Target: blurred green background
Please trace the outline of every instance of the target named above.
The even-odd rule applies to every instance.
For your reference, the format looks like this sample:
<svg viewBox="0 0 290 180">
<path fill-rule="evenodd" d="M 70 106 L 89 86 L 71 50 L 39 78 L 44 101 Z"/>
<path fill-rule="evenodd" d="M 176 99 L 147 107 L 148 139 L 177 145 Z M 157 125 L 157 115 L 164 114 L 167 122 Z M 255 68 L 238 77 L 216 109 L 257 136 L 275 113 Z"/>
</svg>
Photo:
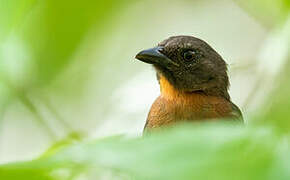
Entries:
<svg viewBox="0 0 290 180">
<path fill-rule="evenodd" d="M 290 0 L 191 0 L 170 1 L 166 0 L 93 0 L 74 1 L 62 0 L 0 0 L 0 179 L 68 179 L 193 179 L 290 179 L 290 149 L 289 145 L 290 115 L 289 75 L 290 69 Z M 247 126 L 235 126 L 228 124 L 202 124 L 182 125 L 155 133 L 145 138 L 140 137 L 150 106 L 159 93 L 159 89 L 154 70 L 147 65 L 134 60 L 135 54 L 145 48 L 149 48 L 172 35 L 193 35 L 206 41 L 219 52 L 228 63 L 231 84 L 230 93 L 233 101 L 242 109 Z"/>
</svg>

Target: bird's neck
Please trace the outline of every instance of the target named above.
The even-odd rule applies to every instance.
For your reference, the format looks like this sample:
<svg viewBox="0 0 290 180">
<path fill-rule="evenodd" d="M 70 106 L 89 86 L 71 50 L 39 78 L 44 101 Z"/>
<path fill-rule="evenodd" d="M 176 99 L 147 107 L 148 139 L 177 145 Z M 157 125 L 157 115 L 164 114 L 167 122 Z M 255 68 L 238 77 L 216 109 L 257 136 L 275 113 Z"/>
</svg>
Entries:
<svg viewBox="0 0 290 180">
<path fill-rule="evenodd" d="M 159 83 L 160 85 L 161 97 L 167 100 L 176 102 L 177 103 L 181 102 L 185 103 L 188 101 L 192 100 L 192 98 L 196 96 L 197 93 L 187 93 L 179 90 L 174 87 L 164 76 L 160 76 Z"/>
<path fill-rule="evenodd" d="M 188 104 L 206 102 L 208 98 L 214 98 L 223 99 L 223 97 L 207 94 L 201 91 L 191 92 L 187 92 L 180 90 L 179 90 L 170 83 L 164 76 L 160 76 L 159 79 L 160 89 L 161 93 L 161 97 L 169 101 L 172 101 L 177 104 Z"/>
</svg>

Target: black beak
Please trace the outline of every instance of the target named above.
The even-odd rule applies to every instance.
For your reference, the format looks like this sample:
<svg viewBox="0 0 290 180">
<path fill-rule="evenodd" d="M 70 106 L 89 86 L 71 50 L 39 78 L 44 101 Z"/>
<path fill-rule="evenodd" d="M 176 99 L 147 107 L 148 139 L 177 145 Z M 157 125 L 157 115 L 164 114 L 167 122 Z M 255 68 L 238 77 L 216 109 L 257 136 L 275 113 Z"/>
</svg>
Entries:
<svg viewBox="0 0 290 180">
<path fill-rule="evenodd" d="M 168 57 L 161 53 L 162 47 L 158 46 L 158 47 L 147 49 L 142 51 L 137 54 L 135 58 L 146 63 L 153 64 L 157 64 L 166 67 L 169 65 L 179 66 L 180 65 L 168 58 Z"/>
</svg>

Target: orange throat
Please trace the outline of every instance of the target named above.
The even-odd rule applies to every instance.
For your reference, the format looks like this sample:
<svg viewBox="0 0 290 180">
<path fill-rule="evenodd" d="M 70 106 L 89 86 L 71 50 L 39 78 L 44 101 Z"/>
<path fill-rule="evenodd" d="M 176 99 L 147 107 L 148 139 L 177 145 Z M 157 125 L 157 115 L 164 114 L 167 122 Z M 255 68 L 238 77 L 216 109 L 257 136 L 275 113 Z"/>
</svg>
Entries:
<svg viewBox="0 0 290 180">
<path fill-rule="evenodd" d="M 178 102 L 183 101 L 188 101 L 190 96 L 194 95 L 195 94 L 187 93 L 183 92 L 177 89 L 162 75 L 160 75 L 159 83 L 160 85 L 161 97 L 166 99 Z"/>
</svg>

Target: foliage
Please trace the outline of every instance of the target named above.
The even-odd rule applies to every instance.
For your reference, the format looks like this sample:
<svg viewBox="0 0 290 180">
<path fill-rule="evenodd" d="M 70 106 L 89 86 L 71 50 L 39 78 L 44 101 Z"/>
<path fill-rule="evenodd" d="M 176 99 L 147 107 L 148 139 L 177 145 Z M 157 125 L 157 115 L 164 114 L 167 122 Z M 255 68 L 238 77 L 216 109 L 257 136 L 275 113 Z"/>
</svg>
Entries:
<svg viewBox="0 0 290 180">
<path fill-rule="evenodd" d="M 276 86 L 265 106 L 261 108 L 263 113 L 257 113 L 252 120 L 260 122 L 244 126 L 225 123 L 203 124 L 186 124 L 157 131 L 147 136 L 137 138 L 113 137 L 97 140 L 85 140 L 77 133 L 72 132 L 67 138 L 58 142 L 39 158 L 31 161 L 6 164 L 0 166 L 0 179 L 20 180 L 95 179 L 216 179 L 289 179 L 290 175 L 289 118 L 289 85 L 288 80 L 290 69 L 289 50 L 287 55 L 288 60 L 278 78 Z M 0 43 L 9 49 L 0 48 L 0 83 L 1 113 L 12 100 L 18 100 L 35 115 L 35 119 L 45 127 L 47 127 L 40 114 L 38 108 L 31 99 L 31 94 L 35 95 L 39 94 L 56 80 L 59 74 L 64 73 L 67 67 L 73 63 L 76 51 L 89 36 L 89 32 L 97 29 L 98 39 L 103 36 L 110 18 L 129 1 L 98 0 L 71 1 L 65 0 L 38 1 L 34 0 L 21 1 L 17 0 L 0 0 L 0 17 L 6 17 L 0 19 Z M 285 0 L 271 1 L 249 0 L 243 2 L 235 1 L 252 14 L 261 22 L 266 24 L 271 30 L 281 28 L 289 29 L 289 1 Z M 26 59 L 20 67 L 11 62 L 20 57 Z M 59 83 L 57 92 L 68 85 Z M 76 84 L 72 78 L 75 90 L 83 85 Z M 88 68 L 91 62 L 84 62 Z M 286 39 L 287 43 L 288 47 L 290 40 Z M 67 77 L 73 77 L 70 73 Z M 48 127 L 46 131 L 51 131 Z"/>
<path fill-rule="evenodd" d="M 98 172 L 93 176 L 100 178 L 108 174 L 112 177 L 117 177 L 121 179 L 229 179 L 288 179 L 290 176 L 288 169 L 289 165 L 289 136 L 278 136 L 272 128 L 266 127 L 245 127 L 237 125 L 227 124 L 209 124 L 203 125 L 199 124 L 185 125 L 157 132 L 143 138 L 131 139 L 116 137 L 95 141 L 79 143 L 66 147 L 53 155 L 29 162 L 10 164 L 0 167 L 0 179 L 14 179 L 20 179 L 25 179 L 22 174 L 27 175 L 28 179 L 35 176 L 39 179 L 56 178 L 66 179 L 82 177 L 90 177 L 92 172 Z"/>
<path fill-rule="evenodd" d="M 6 108 L 11 102 L 20 101 L 31 113 L 40 126 L 44 128 L 52 138 L 56 138 L 54 131 L 48 124 L 41 115 L 40 110 L 32 99 L 36 99 L 49 109 L 66 129 L 70 130 L 69 126 L 59 118 L 56 111 L 52 108 L 47 99 L 46 95 L 49 93 L 55 93 L 66 92 L 65 96 L 74 97 L 80 96 L 82 88 L 87 80 L 83 79 L 89 75 L 87 69 L 91 63 L 84 57 L 79 70 L 83 73 L 75 72 L 71 72 L 66 75 L 65 80 L 59 81 L 58 80 L 74 62 L 74 58 L 82 45 L 93 30 L 98 35 L 97 38 L 101 39 L 103 32 L 107 30 L 110 18 L 114 16 L 115 10 L 122 7 L 122 1 L 86 0 L 81 2 L 77 1 L 59 1 L 55 0 L 51 1 L 22 0 L 1 0 L 0 3 L 0 43 L 0 97 L 1 101 L 0 106 L 0 117 L 5 112 Z M 69 92 L 64 90 L 70 89 Z M 74 73 L 78 73 L 77 77 Z"/>
</svg>

